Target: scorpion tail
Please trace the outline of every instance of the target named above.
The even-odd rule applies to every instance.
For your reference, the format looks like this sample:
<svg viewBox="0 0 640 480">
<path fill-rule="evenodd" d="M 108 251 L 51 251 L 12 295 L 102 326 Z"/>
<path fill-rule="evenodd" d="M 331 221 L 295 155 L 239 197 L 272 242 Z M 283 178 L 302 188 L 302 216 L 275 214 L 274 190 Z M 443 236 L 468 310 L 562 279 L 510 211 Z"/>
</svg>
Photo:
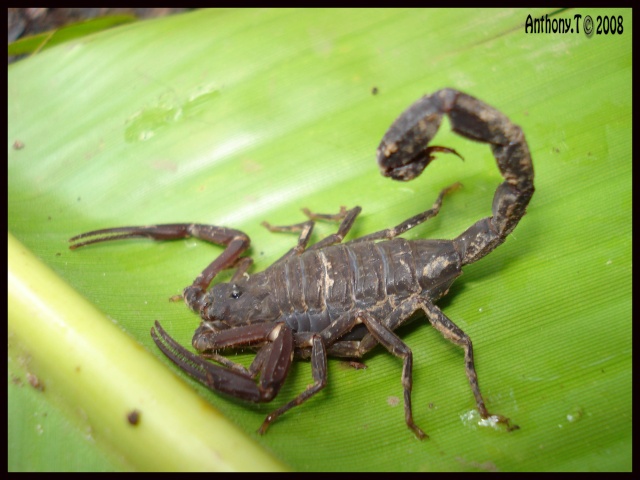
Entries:
<svg viewBox="0 0 640 480">
<path fill-rule="evenodd" d="M 430 152 L 451 150 L 443 147 L 431 147 L 427 146 L 438 130 L 443 115 L 448 114 L 453 131 L 464 137 L 490 145 L 504 181 L 496 190 L 492 207 L 492 215 L 477 222 L 454 240 L 456 247 L 461 253 L 464 264 L 475 262 L 493 250 L 505 240 L 521 219 L 534 192 L 532 159 L 522 129 L 513 123 L 503 114 L 494 108 L 473 97 L 452 89 L 443 89 L 420 99 L 408 108 L 391 126 L 383 138 L 377 152 L 378 162 L 383 175 L 400 180 L 410 180 L 419 175 L 433 158 Z"/>
</svg>

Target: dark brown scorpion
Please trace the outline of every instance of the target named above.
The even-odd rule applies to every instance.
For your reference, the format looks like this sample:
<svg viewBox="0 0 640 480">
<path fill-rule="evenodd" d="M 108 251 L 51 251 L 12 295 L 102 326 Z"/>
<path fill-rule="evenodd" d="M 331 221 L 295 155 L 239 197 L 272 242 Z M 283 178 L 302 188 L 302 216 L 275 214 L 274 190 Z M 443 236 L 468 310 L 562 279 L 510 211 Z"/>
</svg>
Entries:
<svg viewBox="0 0 640 480">
<path fill-rule="evenodd" d="M 406 423 L 420 440 L 427 435 L 413 421 L 411 402 L 413 352 L 394 332 L 419 309 L 443 336 L 464 349 L 466 373 L 481 417 L 509 424 L 507 417 L 489 414 L 479 388 L 470 338 L 435 305 L 459 275 L 463 266 L 479 260 L 502 244 L 521 219 L 534 192 L 532 159 L 523 132 L 502 113 L 474 97 L 452 89 L 443 89 L 416 101 L 391 125 L 378 147 L 377 158 L 382 174 L 397 180 L 412 180 L 433 160 L 433 152 L 458 153 L 446 147 L 427 146 L 437 132 L 443 116 L 448 114 L 453 131 L 464 137 L 490 145 L 504 180 L 495 192 L 491 216 L 477 222 L 453 240 L 406 240 L 397 236 L 438 214 L 444 195 L 459 184 L 443 189 L 432 208 L 392 227 L 341 244 L 361 210 L 359 206 L 333 215 L 314 214 L 305 209 L 309 221 L 286 227 L 265 226 L 273 231 L 300 231 L 297 245 L 264 271 L 250 275 L 246 273 L 253 259 L 240 256 L 250 247 L 249 237 L 240 231 L 217 226 L 188 223 L 102 229 L 72 237 L 71 249 L 94 243 L 136 237 L 165 240 L 195 237 L 227 248 L 183 291 L 184 302 L 203 319 L 191 342 L 200 355 L 189 352 L 166 333 L 157 321 L 150 332 L 159 349 L 183 370 L 212 389 L 251 402 L 269 402 L 277 395 L 287 376 L 294 357 L 310 359 L 314 384 L 266 417 L 258 432 L 262 434 L 277 417 L 321 391 L 327 382 L 327 356 L 360 358 L 379 343 L 403 361 L 402 379 Z M 306 248 L 316 219 L 340 220 L 339 231 Z M 245 347 L 258 349 L 254 360 L 247 368 L 217 353 L 222 350 Z M 221 269 L 236 268 L 230 281 L 208 287 Z"/>
</svg>

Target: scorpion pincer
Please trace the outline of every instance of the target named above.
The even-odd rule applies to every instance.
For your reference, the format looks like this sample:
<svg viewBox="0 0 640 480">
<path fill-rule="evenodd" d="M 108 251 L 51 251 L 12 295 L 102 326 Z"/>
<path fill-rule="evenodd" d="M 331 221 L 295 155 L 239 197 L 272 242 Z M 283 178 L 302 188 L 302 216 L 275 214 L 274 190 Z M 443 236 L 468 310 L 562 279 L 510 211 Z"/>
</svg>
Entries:
<svg viewBox="0 0 640 480">
<path fill-rule="evenodd" d="M 445 294 L 464 266 L 480 259 L 502 244 L 523 216 L 534 191 L 532 161 L 523 131 L 502 113 L 474 97 L 452 89 L 443 89 L 417 100 L 389 128 L 376 152 L 382 175 L 404 181 L 416 178 L 433 159 L 433 152 L 458 153 L 453 149 L 428 145 L 437 132 L 443 116 L 448 115 L 453 131 L 469 139 L 489 144 L 504 180 L 494 193 L 492 216 L 479 220 L 453 240 L 404 240 L 399 235 L 438 214 L 444 196 L 460 184 L 443 189 L 431 208 L 391 228 L 342 243 L 361 210 L 359 206 L 333 215 L 306 213 L 308 221 L 285 227 L 265 226 L 272 231 L 299 231 L 297 245 L 264 271 L 247 276 L 252 259 L 242 255 L 250 246 L 250 238 L 241 231 L 217 226 L 187 223 L 113 228 L 93 231 L 71 238 L 71 249 L 98 242 L 137 237 L 164 240 L 196 237 L 226 248 L 183 292 L 184 302 L 202 318 L 191 342 L 200 355 L 196 355 L 177 343 L 156 321 L 150 333 L 160 350 L 184 371 L 212 389 L 246 401 L 267 403 L 276 397 L 287 376 L 294 357 L 310 359 L 313 383 L 297 397 L 270 413 L 259 428 L 261 435 L 276 418 L 321 391 L 327 382 L 327 357 L 361 358 L 378 344 L 403 361 L 402 380 L 406 424 L 420 440 L 427 435 L 414 423 L 411 403 L 413 351 L 393 332 L 419 310 L 444 337 L 464 349 L 466 372 L 480 416 L 510 425 L 506 417 L 489 414 L 479 387 L 471 339 L 434 304 Z M 315 220 L 339 220 L 338 231 L 307 248 Z M 220 351 L 247 347 L 257 349 L 255 358 L 248 368 L 221 355 Z M 236 268 L 230 281 L 209 286 L 221 269 Z"/>
</svg>

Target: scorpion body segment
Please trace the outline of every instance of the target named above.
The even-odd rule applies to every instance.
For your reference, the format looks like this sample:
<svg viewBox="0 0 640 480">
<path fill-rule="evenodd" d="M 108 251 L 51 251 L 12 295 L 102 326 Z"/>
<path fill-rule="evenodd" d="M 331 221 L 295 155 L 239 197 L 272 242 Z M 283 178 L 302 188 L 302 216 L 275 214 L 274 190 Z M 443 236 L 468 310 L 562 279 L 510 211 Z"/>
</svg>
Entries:
<svg viewBox="0 0 640 480">
<path fill-rule="evenodd" d="M 377 316 L 385 318 L 401 303 L 412 296 L 426 292 L 430 301 L 435 301 L 446 293 L 450 285 L 461 272 L 461 258 L 450 241 L 438 240 L 421 240 L 407 241 L 401 237 L 383 242 L 353 242 L 329 246 L 319 250 L 306 250 L 301 254 L 285 258 L 261 272 L 239 279 L 235 284 L 223 283 L 215 285 L 206 295 L 201 315 L 205 322 L 223 321 L 228 324 L 239 325 L 257 322 L 283 322 L 296 333 L 322 332 L 339 319 L 352 316 L 357 310 L 367 310 Z M 202 333 L 197 333 L 194 337 L 197 350 L 206 350 Z M 234 295 L 237 308 L 228 308 L 229 299 Z"/>
<path fill-rule="evenodd" d="M 141 237 L 163 240 L 194 236 L 226 248 L 183 292 L 184 302 L 203 319 L 191 341 L 199 356 L 178 344 L 156 321 L 150 333 L 158 347 L 185 372 L 216 391 L 253 402 L 271 402 L 284 382 L 294 357 L 310 359 L 314 382 L 305 391 L 267 416 L 258 432 L 264 433 L 270 424 L 282 414 L 319 392 L 327 382 L 327 356 L 359 358 L 379 344 L 403 361 L 402 379 L 406 423 L 419 439 L 427 436 L 414 422 L 411 403 L 413 355 L 410 348 L 393 332 L 417 311 L 423 311 L 429 322 L 449 340 L 465 349 L 465 369 L 480 415 L 508 425 L 508 418 L 488 413 L 477 381 L 471 339 L 434 304 L 447 292 L 464 265 L 475 262 L 500 245 L 521 219 L 534 191 L 532 162 L 523 132 L 503 114 L 475 98 L 452 89 L 443 89 L 414 103 L 390 126 L 378 149 L 378 163 L 383 175 L 399 180 L 412 180 L 433 160 L 433 152 L 458 153 L 450 148 L 427 145 L 435 135 L 443 116 L 448 115 L 453 131 L 464 137 L 490 145 L 504 180 L 494 195 L 492 215 L 477 222 L 453 240 L 404 240 L 399 235 L 438 214 L 444 196 L 460 185 L 444 188 L 431 208 L 393 227 L 342 243 L 360 212 L 359 206 L 333 215 L 306 213 L 309 221 L 281 228 L 264 223 L 272 231 L 300 232 L 297 245 L 264 271 L 247 276 L 252 258 L 241 256 L 249 247 L 249 238 L 240 231 L 209 225 L 179 224 L 116 228 L 89 232 L 73 238 L 71 248 L 114 239 Z M 339 220 L 339 231 L 306 248 L 316 220 Z M 254 361 L 247 368 L 219 354 L 222 350 L 246 347 L 258 349 Z M 217 274 L 228 267 L 237 269 L 229 282 L 210 285 Z"/>
</svg>

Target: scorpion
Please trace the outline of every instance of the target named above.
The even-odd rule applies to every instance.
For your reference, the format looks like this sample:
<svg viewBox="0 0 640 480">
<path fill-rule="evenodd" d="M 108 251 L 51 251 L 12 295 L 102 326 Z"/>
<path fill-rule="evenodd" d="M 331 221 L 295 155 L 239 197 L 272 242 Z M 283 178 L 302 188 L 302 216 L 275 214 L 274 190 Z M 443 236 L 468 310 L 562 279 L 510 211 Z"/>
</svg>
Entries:
<svg viewBox="0 0 640 480">
<path fill-rule="evenodd" d="M 464 266 L 477 261 L 502 244 L 521 219 L 534 192 L 532 159 L 522 129 L 496 109 L 465 93 L 447 88 L 420 98 L 398 117 L 385 134 L 377 150 L 377 159 L 382 175 L 396 180 L 409 181 L 422 173 L 437 151 L 461 156 L 451 148 L 428 145 L 439 128 L 443 115 L 448 115 L 452 131 L 468 139 L 489 144 L 504 180 L 493 195 L 492 215 L 478 221 L 453 240 L 405 239 L 398 236 L 438 214 L 444 196 L 461 185 L 457 183 L 442 190 L 432 208 L 388 229 L 343 242 L 362 208 L 342 209 L 336 214 L 318 214 L 302 209 L 309 220 L 295 225 L 275 226 L 262 222 L 272 232 L 299 232 L 297 244 L 264 271 L 248 275 L 252 257 L 242 255 L 251 246 L 249 236 L 238 230 L 212 225 L 185 223 L 113 228 L 92 231 L 70 238 L 71 250 L 98 242 L 141 237 L 156 240 L 171 240 L 193 237 L 225 247 L 224 251 L 197 276 L 181 295 L 188 307 L 202 317 L 191 343 L 200 356 L 179 345 L 156 320 L 150 333 L 158 348 L 182 370 L 213 390 L 250 402 L 269 402 L 275 398 L 286 379 L 294 358 L 310 360 L 313 382 L 304 391 L 266 416 L 258 431 L 262 435 L 278 417 L 320 392 L 327 384 L 327 356 L 358 360 L 379 344 L 401 359 L 405 422 L 419 440 L 429 436 L 414 422 L 411 403 L 413 355 L 410 347 L 394 332 L 419 310 L 446 339 L 463 348 L 465 369 L 480 417 L 512 428 L 507 417 L 489 414 L 479 387 L 471 339 L 434 303 L 446 294 Z M 339 221 L 338 231 L 307 247 L 316 220 Z M 248 368 L 218 353 L 244 348 L 258 352 Z M 221 270 L 235 268 L 230 280 L 209 286 Z"/>
</svg>

